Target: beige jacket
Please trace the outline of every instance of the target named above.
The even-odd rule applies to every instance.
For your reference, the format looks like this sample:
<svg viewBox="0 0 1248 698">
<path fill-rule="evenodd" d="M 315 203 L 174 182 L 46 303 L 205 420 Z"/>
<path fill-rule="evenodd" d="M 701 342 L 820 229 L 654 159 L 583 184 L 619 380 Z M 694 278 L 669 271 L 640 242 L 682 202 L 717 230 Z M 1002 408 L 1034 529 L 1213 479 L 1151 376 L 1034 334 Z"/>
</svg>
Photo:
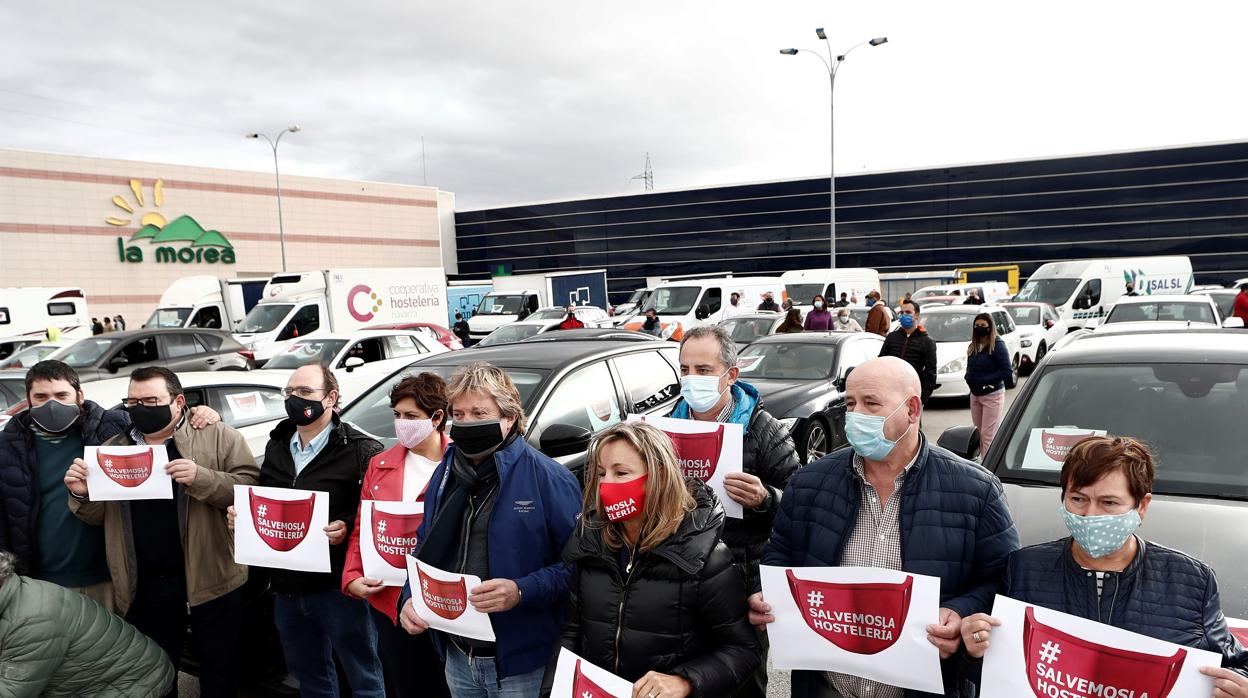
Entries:
<svg viewBox="0 0 1248 698">
<path fill-rule="evenodd" d="M 234 503 L 233 485 L 255 485 L 258 481 L 259 469 L 242 435 L 230 426 L 218 423 L 200 430 L 193 430 L 187 421 L 173 436 L 179 454 L 196 462 L 198 469 L 195 479 L 188 487 L 175 486 L 183 545 L 189 605 L 195 606 L 217 598 L 242 586 L 247 581 L 247 568 L 234 562 L 233 537 L 226 524 L 226 508 Z M 104 526 L 107 562 L 113 583 L 116 610 L 123 617 L 131 605 L 137 585 L 136 564 L 128 502 L 95 502 L 70 496 L 69 509 L 88 524 Z M 107 440 L 106 445 L 130 444 L 129 433 Z"/>
</svg>

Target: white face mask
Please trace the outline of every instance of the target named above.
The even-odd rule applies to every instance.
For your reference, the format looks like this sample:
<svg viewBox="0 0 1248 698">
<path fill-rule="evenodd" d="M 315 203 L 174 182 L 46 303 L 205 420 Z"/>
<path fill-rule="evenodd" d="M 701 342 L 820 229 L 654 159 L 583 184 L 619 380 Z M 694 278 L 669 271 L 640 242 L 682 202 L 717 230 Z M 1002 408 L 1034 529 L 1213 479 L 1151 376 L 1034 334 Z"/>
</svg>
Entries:
<svg viewBox="0 0 1248 698">
<path fill-rule="evenodd" d="M 813 306 L 817 309 L 821 309 L 825 306 L 824 305 L 823 301 L 814 301 Z"/>
<path fill-rule="evenodd" d="M 838 321 L 842 324 L 847 324 L 849 319 L 847 315 L 839 315 L 838 317 Z"/>
</svg>

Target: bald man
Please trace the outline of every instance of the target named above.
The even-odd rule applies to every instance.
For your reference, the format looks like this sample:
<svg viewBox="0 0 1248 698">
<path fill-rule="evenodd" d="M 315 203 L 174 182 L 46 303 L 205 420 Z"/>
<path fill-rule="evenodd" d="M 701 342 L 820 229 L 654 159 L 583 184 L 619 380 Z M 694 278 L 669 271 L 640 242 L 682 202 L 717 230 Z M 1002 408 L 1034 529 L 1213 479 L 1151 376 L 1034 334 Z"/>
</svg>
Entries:
<svg viewBox="0 0 1248 698">
<path fill-rule="evenodd" d="M 999 480 L 985 469 L 926 441 L 919 428 L 922 410 L 920 378 L 909 364 L 895 357 L 881 357 L 861 364 L 848 376 L 846 390 L 846 434 L 852 448 L 836 451 L 794 473 L 782 498 L 761 564 L 784 567 L 817 566 L 861 566 L 887 568 L 941 578 L 940 624 L 928 626 L 928 640 L 940 650 L 946 696 L 975 696 L 975 686 L 962 672 L 955 656 L 960 647 L 959 619 L 989 609 L 1005 568 L 1006 556 L 1020 544 Z M 794 671 L 791 688 L 793 697 L 897 698 L 928 695 L 843 674 Z M 762 627 L 774 620 L 761 592 L 750 597 L 751 622 Z"/>
</svg>

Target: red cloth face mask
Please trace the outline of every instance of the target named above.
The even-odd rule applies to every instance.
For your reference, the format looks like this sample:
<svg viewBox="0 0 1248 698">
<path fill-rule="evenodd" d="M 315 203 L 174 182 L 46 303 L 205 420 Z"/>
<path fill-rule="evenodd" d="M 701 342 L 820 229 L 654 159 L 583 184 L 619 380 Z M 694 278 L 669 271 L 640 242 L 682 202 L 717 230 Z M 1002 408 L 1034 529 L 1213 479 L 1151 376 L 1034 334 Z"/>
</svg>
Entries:
<svg viewBox="0 0 1248 698">
<path fill-rule="evenodd" d="M 604 515 L 610 522 L 618 522 L 627 520 L 639 515 L 644 507 L 646 475 L 642 476 L 630 481 L 621 483 L 610 483 L 600 480 L 599 487 L 599 497 Z"/>
</svg>

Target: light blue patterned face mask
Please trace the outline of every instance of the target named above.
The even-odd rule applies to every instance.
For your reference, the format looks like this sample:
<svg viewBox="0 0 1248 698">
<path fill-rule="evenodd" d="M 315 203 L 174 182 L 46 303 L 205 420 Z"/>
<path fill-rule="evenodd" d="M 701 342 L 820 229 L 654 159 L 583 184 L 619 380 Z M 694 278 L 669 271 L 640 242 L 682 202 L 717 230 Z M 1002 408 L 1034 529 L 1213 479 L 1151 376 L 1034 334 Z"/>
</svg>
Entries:
<svg viewBox="0 0 1248 698">
<path fill-rule="evenodd" d="M 1063 503 L 1060 507 L 1065 524 L 1075 541 L 1093 558 L 1102 558 L 1122 548 L 1130 535 L 1141 525 L 1142 521 L 1136 508 L 1119 515 L 1081 516 L 1070 512 Z"/>
</svg>

